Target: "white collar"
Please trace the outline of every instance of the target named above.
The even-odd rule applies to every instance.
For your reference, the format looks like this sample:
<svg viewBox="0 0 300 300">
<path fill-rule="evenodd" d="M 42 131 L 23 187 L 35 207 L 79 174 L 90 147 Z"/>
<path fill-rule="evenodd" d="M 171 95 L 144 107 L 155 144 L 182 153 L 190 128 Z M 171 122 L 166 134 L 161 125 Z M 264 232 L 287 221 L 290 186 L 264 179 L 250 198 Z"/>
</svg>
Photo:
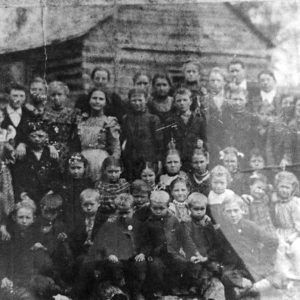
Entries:
<svg viewBox="0 0 300 300">
<path fill-rule="evenodd" d="M 269 92 L 265 92 L 261 90 L 261 92 L 260 93 L 263 101 L 266 101 L 270 104 L 272 104 L 275 97 L 277 91 L 275 90 L 277 89 L 274 89 Z"/>
<path fill-rule="evenodd" d="M 12 114 L 16 114 L 16 113 L 21 116 L 22 114 L 22 109 L 21 107 L 16 110 L 14 109 L 9 105 L 7 105 L 7 112 L 10 116 Z"/>
</svg>

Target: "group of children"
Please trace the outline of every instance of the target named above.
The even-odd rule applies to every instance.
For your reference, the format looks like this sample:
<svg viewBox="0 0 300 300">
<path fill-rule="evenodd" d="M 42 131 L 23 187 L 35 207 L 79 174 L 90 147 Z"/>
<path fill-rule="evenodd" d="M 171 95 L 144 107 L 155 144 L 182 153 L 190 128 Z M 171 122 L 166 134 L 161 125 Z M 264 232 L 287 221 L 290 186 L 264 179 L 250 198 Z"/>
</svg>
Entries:
<svg viewBox="0 0 300 300">
<path fill-rule="evenodd" d="M 67 107 L 69 89 L 63 82 L 55 81 L 48 85 L 39 77 L 31 82 L 28 98 L 25 88 L 17 84 L 10 87 L 8 103 L 0 112 L 0 148 L 1 162 L 0 185 L 0 261 L 1 299 L 145 299 L 158 299 L 165 295 L 188 295 L 198 299 L 230 300 L 256 298 L 268 291 L 285 290 L 289 282 L 300 280 L 300 207 L 298 171 L 296 157 L 297 134 L 292 129 L 298 127 L 299 101 L 291 101 L 296 108 L 287 124 L 283 97 L 277 114 L 271 104 L 252 105 L 245 90 L 237 87 L 236 81 L 226 89 L 224 76 L 219 68 L 212 69 L 207 84 L 201 80 L 199 65 L 193 60 L 184 65 L 185 80 L 175 89 L 169 76 L 163 73 L 155 74 L 151 83 L 150 76 L 143 71 L 136 74 L 126 102 L 109 90 L 110 72 L 104 68 L 96 68 L 92 73 L 93 88 L 88 93 L 80 95 L 74 109 Z M 240 65 L 240 61 L 232 61 L 229 66 Z"/>
</svg>

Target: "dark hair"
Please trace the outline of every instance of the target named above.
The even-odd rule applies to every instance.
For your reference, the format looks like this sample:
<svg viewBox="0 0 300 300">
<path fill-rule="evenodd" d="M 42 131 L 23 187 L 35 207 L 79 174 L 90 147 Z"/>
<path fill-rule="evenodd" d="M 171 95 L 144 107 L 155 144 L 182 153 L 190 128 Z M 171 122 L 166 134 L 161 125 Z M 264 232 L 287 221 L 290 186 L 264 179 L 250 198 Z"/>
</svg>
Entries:
<svg viewBox="0 0 300 300">
<path fill-rule="evenodd" d="M 152 171 L 156 174 L 154 175 L 157 176 L 158 169 L 157 165 L 151 162 L 143 161 L 141 165 L 139 174 L 141 174 L 144 170 L 148 168 L 152 170 L 154 170 Z"/>
<path fill-rule="evenodd" d="M 69 167 L 72 162 L 81 162 L 83 163 L 85 168 L 86 168 L 88 164 L 88 160 L 79 152 L 76 152 L 72 153 L 69 157 L 67 161 L 67 167 Z"/>
<path fill-rule="evenodd" d="M 257 157 L 259 157 L 257 156 L 264 158 L 264 156 L 259 148 L 254 148 L 250 151 L 249 156 L 250 160 L 252 156 Z"/>
<path fill-rule="evenodd" d="M 96 72 L 101 71 L 105 71 L 107 73 L 108 81 L 110 81 L 111 77 L 110 71 L 106 68 L 102 67 L 95 67 L 92 72 L 91 75 L 91 79 L 93 80 L 96 73 Z"/>
<path fill-rule="evenodd" d="M 263 74 L 268 75 L 273 78 L 276 83 L 276 78 L 274 74 L 271 70 L 266 69 L 261 71 L 260 71 L 258 75 L 257 74 L 258 81 Z"/>
<path fill-rule="evenodd" d="M 105 91 L 101 88 L 94 88 L 89 92 L 88 96 L 88 100 L 89 102 L 94 92 L 98 91 L 102 92 L 105 96 L 106 102 L 107 100 L 107 95 Z"/>
<path fill-rule="evenodd" d="M 30 81 L 30 85 L 32 85 L 34 83 L 43 83 L 41 84 L 45 85 L 47 84 L 46 80 L 45 80 L 41 77 L 37 76 L 35 77 Z"/>
<path fill-rule="evenodd" d="M 13 90 L 24 91 L 25 94 L 27 94 L 27 90 L 26 87 L 25 87 L 22 85 L 18 83 L 14 83 L 10 85 L 8 90 L 9 92 L 9 93 Z"/>
<path fill-rule="evenodd" d="M 243 69 L 245 69 L 245 65 L 243 61 L 240 59 L 232 59 L 228 64 L 228 70 L 231 65 L 236 65 L 236 64 L 240 65 Z"/>
<path fill-rule="evenodd" d="M 63 204 L 63 199 L 61 195 L 54 193 L 50 194 L 47 194 L 41 199 L 40 203 L 40 207 L 44 207 L 48 209 L 61 209 Z"/>
<path fill-rule="evenodd" d="M 170 78 L 168 74 L 166 73 L 162 73 L 162 72 L 160 73 L 156 73 L 153 77 L 152 82 L 152 86 L 154 87 L 157 80 L 158 79 L 165 79 L 168 83 L 171 89 L 172 85 L 172 83 Z"/>
<path fill-rule="evenodd" d="M 104 182 L 106 179 L 105 174 L 105 170 L 109 167 L 111 166 L 120 167 L 122 172 L 123 170 L 123 166 L 121 160 L 116 158 L 113 156 L 109 156 L 105 158 L 102 164 L 101 169 L 102 178 L 101 178 Z"/>
<path fill-rule="evenodd" d="M 180 88 L 175 91 L 173 96 L 175 100 L 175 97 L 178 95 L 187 95 L 185 94 L 189 95 L 190 99 L 192 95 L 192 94 L 190 90 L 186 88 L 182 87 Z"/>
<path fill-rule="evenodd" d="M 169 187 L 169 190 L 171 193 L 177 183 L 184 183 L 186 186 L 189 192 L 190 192 L 191 186 L 189 180 L 188 180 L 185 178 L 181 176 L 178 176 L 177 178 L 172 181 Z"/>
<path fill-rule="evenodd" d="M 151 77 L 149 73 L 145 71 L 138 71 L 133 77 L 133 81 L 134 85 L 135 85 L 139 77 L 143 75 L 147 77 L 148 77 L 149 81 L 150 84 L 151 80 Z"/>
<path fill-rule="evenodd" d="M 148 95 L 146 90 L 139 88 L 133 88 L 129 90 L 128 94 L 128 98 L 129 100 L 131 99 L 133 95 L 144 95 L 144 96 L 146 100 Z"/>
</svg>

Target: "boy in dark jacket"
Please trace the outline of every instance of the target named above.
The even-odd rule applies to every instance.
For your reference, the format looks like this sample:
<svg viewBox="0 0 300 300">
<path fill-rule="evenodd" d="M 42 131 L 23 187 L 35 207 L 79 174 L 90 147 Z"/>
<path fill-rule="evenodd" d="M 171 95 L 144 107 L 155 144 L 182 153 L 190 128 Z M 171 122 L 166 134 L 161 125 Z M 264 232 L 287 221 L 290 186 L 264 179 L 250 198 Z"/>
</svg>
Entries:
<svg viewBox="0 0 300 300">
<path fill-rule="evenodd" d="M 278 284 L 277 280 L 278 278 L 274 271 L 274 259 L 278 245 L 277 238 L 265 231 L 254 223 L 248 220 L 243 218 L 244 210 L 244 202 L 237 194 L 232 197 L 224 200 L 223 205 L 224 220 L 221 224 L 222 235 L 220 235 L 222 246 L 222 262 L 224 266 L 224 271 L 222 277 L 222 281 L 225 287 L 226 298 L 231 299 L 238 299 L 243 296 L 248 294 L 253 295 L 268 289 L 272 286 Z"/>
<path fill-rule="evenodd" d="M 128 114 L 124 116 L 122 124 L 122 138 L 124 150 L 123 153 L 123 157 L 127 178 L 130 181 L 139 177 L 139 170 L 141 169 L 141 165 L 145 161 L 161 165 L 163 150 L 163 136 L 162 131 L 156 131 L 160 128 L 161 124 L 158 116 L 150 114 L 147 109 L 146 104 L 147 93 L 143 90 L 137 89 L 131 89 L 128 95 L 131 109 Z"/>
<path fill-rule="evenodd" d="M 184 228 L 184 232 L 191 238 L 193 247 L 184 245 L 183 249 L 185 252 L 187 257 L 191 262 L 191 268 L 192 284 L 196 289 L 198 295 L 207 299 L 224 300 L 225 298 L 223 284 L 216 278 L 221 274 L 220 255 L 220 245 L 219 245 L 216 231 L 212 224 L 206 216 L 206 209 L 208 200 L 205 195 L 194 192 L 188 198 L 188 205 L 191 215 L 191 220 L 182 224 Z M 189 249 L 193 249 L 193 253 L 189 253 Z"/>
<path fill-rule="evenodd" d="M 192 244 L 187 241 L 188 237 L 182 233 L 179 222 L 175 216 L 168 210 L 169 196 L 165 191 L 155 191 L 151 193 L 150 202 L 150 206 L 152 214 L 149 217 L 143 224 L 143 228 L 140 243 L 141 247 L 140 251 L 144 256 L 148 258 L 149 266 L 148 264 L 150 279 L 151 277 L 151 286 L 153 294 L 160 296 L 163 292 L 171 288 L 174 291 L 178 286 L 181 275 L 185 273 L 187 268 L 187 262 L 184 256 L 181 255 L 179 251 L 183 244 L 185 244 L 187 249 L 190 244 Z"/>
</svg>

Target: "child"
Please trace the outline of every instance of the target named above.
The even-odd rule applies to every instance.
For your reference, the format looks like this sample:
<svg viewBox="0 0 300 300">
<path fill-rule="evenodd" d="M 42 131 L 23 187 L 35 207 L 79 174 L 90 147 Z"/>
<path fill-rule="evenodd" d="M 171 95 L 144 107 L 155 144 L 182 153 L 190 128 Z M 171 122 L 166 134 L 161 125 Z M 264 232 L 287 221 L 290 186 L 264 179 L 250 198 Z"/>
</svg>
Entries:
<svg viewBox="0 0 300 300">
<path fill-rule="evenodd" d="M 192 157 L 192 170 L 190 174 L 189 173 L 189 178 L 191 185 L 191 191 L 194 192 L 198 192 L 203 194 L 206 196 L 208 196 L 210 189 L 210 172 L 208 171 L 209 157 L 209 153 L 203 147 L 203 143 L 200 139 L 199 141 L 198 139 L 197 146 L 194 150 Z"/>
<path fill-rule="evenodd" d="M 137 252 L 134 240 L 134 224 L 132 219 L 133 207 L 133 197 L 129 194 L 119 194 L 115 200 L 116 210 L 116 219 L 112 221 L 104 223 L 95 236 L 94 243 L 89 252 L 87 260 L 97 262 L 101 265 L 102 279 L 100 280 L 109 280 L 112 284 L 121 288 L 127 288 L 132 299 L 141 299 L 140 297 L 142 285 L 145 278 L 146 264 L 144 255 Z"/>
<path fill-rule="evenodd" d="M 145 91 L 146 93 L 146 98 L 148 101 L 148 96 L 150 95 L 151 89 L 151 76 L 145 71 L 138 71 L 133 77 L 133 82 L 134 88 L 141 89 Z"/>
<path fill-rule="evenodd" d="M 161 123 L 164 125 L 165 121 L 171 116 L 174 111 L 173 103 L 174 99 L 170 96 L 170 92 L 172 85 L 171 80 L 167 74 L 162 73 L 158 73 L 153 76 L 152 82 L 152 98 L 150 98 L 147 104 L 150 113 L 157 115 L 160 119 Z"/>
<path fill-rule="evenodd" d="M 181 234 L 180 224 L 176 217 L 168 210 L 169 196 L 165 191 L 155 191 L 151 193 L 150 202 L 151 214 L 147 220 L 143 224 L 143 232 L 140 243 L 141 247 L 140 251 L 148 260 L 149 275 L 151 279 L 151 287 L 152 293 L 160 297 L 167 287 L 172 288 L 178 287 L 180 276 L 182 274 L 186 271 L 187 266 L 186 259 L 178 252 L 182 246 L 186 236 Z M 150 282 L 148 286 L 150 289 Z"/>
<path fill-rule="evenodd" d="M 190 188 L 188 183 L 184 178 L 178 177 L 174 180 L 173 180 L 170 186 L 170 193 L 172 197 L 173 201 L 169 204 L 169 209 L 176 217 L 179 221 L 185 222 L 189 220 L 190 220 L 189 211 L 187 205 L 187 201 L 186 203 L 189 194 Z"/>
<path fill-rule="evenodd" d="M 148 205 L 149 205 L 149 198 L 151 190 L 151 189 L 147 183 L 142 180 L 138 179 L 131 184 L 131 188 L 130 188 L 132 196 L 133 196 L 134 200 L 133 207 L 135 212 Z"/>
<path fill-rule="evenodd" d="M 272 221 L 270 210 L 270 203 L 268 193 L 268 183 L 267 179 L 264 175 L 260 174 L 254 174 L 249 178 L 250 194 L 251 198 L 247 198 L 248 210 L 249 219 L 255 223 L 263 229 L 270 233 L 273 233 L 275 236 L 275 228 Z M 243 201 L 245 198 L 243 195 Z"/>
<path fill-rule="evenodd" d="M 68 228 L 72 229 L 76 223 L 77 220 L 81 218 L 82 212 L 80 201 L 80 195 L 83 190 L 88 188 L 92 188 L 93 186 L 91 179 L 85 176 L 87 164 L 88 163 L 85 157 L 80 153 L 73 153 L 67 161 L 67 168 L 63 183 L 59 188 L 57 192 L 59 194 L 63 197 L 64 201 L 63 205 L 64 221 Z"/>
<path fill-rule="evenodd" d="M 174 103 L 177 113 L 170 118 L 167 123 L 176 125 L 168 129 L 166 139 L 170 141 L 173 137 L 174 139 L 178 150 L 181 154 L 181 157 L 184 171 L 190 170 L 192 153 L 193 148 L 196 144 L 198 139 L 202 139 L 205 144 L 206 140 L 206 121 L 197 114 L 191 112 L 191 106 L 192 105 L 191 92 L 185 88 L 181 88 L 176 91 L 174 95 Z"/>
<path fill-rule="evenodd" d="M 123 158 L 128 180 L 138 179 L 139 175 L 137 171 L 140 170 L 141 162 L 146 161 L 157 164 L 159 166 L 161 166 L 163 146 L 163 136 L 162 132 L 157 130 L 160 126 L 160 122 L 158 117 L 149 113 L 146 107 L 146 93 L 144 90 L 136 89 L 131 89 L 128 95 L 131 111 L 123 118 L 122 135 L 122 140 L 124 141 Z"/>
<path fill-rule="evenodd" d="M 97 217 L 97 222 L 99 217 L 99 221 L 103 217 L 104 219 L 115 212 L 115 208 L 114 201 L 117 195 L 124 193 L 128 193 L 130 188 L 129 183 L 124 178 L 120 178 L 122 171 L 121 161 L 112 156 L 108 156 L 104 161 L 102 167 L 102 181 L 97 182 L 94 188 L 98 189 L 99 193 L 101 196 L 101 203 Z"/>
<path fill-rule="evenodd" d="M 239 299 L 246 295 L 257 295 L 258 293 L 268 289 L 274 284 L 275 274 L 273 268 L 274 268 L 272 259 L 275 255 L 278 244 L 277 238 L 254 223 L 248 220 L 244 219 L 244 202 L 238 195 L 234 195 L 225 199 L 222 206 L 223 208 L 224 221 L 221 225 L 222 236 L 221 241 L 223 270 L 222 281 L 225 287 L 226 299 Z"/>
<path fill-rule="evenodd" d="M 57 160 L 51 158 L 49 149 L 46 143 L 47 143 L 48 135 L 46 131 L 46 127 L 44 122 L 37 122 L 35 123 L 31 122 L 26 125 L 28 151 L 23 159 L 16 162 L 13 172 L 14 184 L 14 188 L 16 200 L 20 200 L 22 195 L 25 193 L 38 204 L 44 195 L 50 191 L 56 189 L 61 179 L 60 171 Z"/>
<path fill-rule="evenodd" d="M 165 161 L 165 166 L 166 172 L 167 173 L 160 176 L 159 185 L 164 189 L 168 189 L 172 181 L 176 179 L 178 177 L 186 178 L 186 180 L 188 180 L 188 176 L 185 172 L 181 170 L 182 162 L 181 164 L 181 159 L 179 153 L 175 148 L 175 144 L 171 143 L 170 149 L 167 153 Z"/>
<path fill-rule="evenodd" d="M 184 223 L 184 227 L 185 233 L 189 236 L 192 241 L 194 253 L 188 253 L 189 249 L 185 250 L 185 244 L 182 250 L 186 251 L 186 255 L 189 256 L 192 263 L 191 266 L 192 281 L 191 286 L 195 286 L 197 289 L 197 294 L 205 299 L 210 299 L 221 300 L 225 299 L 224 292 L 224 288 L 220 281 L 215 277 L 220 275 L 221 267 L 219 263 L 220 255 L 220 246 L 218 243 L 218 239 L 217 234 L 211 222 L 207 219 L 206 210 L 208 202 L 207 197 L 202 194 L 196 192 L 189 195 L 188 200 L 188 205 L 190 212 L 190 220 Z"/>
<path fill-rule="evenodd" d="M 140 177 L 146 184 L 148 184 L 151 189 L 154 190 L 156 186 L 156 170 L 155 165 L 152 164 L 148 162 L 147 162 L 143 165 Z"/>
<path fill-rule="evenodd" d="M 232 147 L 227 147 L 220 152 L 220 160 L 224 162 L 223 163 L 225 167 L 230 173 L 232 179 L 230 183 L 228 183 L 228 187 L 233 190 L 233 191 L 239 195 L 243 194 L 244 193 L 245 185 L 245 178 L 244 174 L 240 172 L 239 168 L 241 164 L 241 159 L 244 158 L 244 154 L 238 151 L 236 148 Z"/>
<path fill-rule="evenodd" d="M 208 196 L 209 212 L 210 217 L 212 217 L 213 221 L 218 224 L 222 217 L 222 204 L 225 198 L 230 197 L 234 195 L 233 191 L 227 188 L 230 184 L 232 179 L 227 169 L 222 166 L 218 165 L 212 169 L 211 174 L 211 190 Z"/>
<path fill-rule="evenodd" d="M 82 191 L 80 195 L 80 199 L 82 211 L 82 216 L 81 220 L 78 220 L 70 235 L 70 244 L 74 257 L 79 265 L 83 260 L 87 253 L 89 248 L 93 244 L 92 240 L 93 238 L 92 233 L 96 234 L 97 230 L 97 225 L 95 221 L 97 212 L 100 205 L 100 195 L 97 190 L 88 188 Z"/>
<path fill-rule="evenodd" d="M 300 240 L 299 236 L 300 230 L 299 224 L 300 216 L 300 198 L 296 196 L 299 191 L 299 181 L 293 173 L 285 171 L 283 171 L 276 174 L 274 182 L 275 191 L 272 196 L 274 219 L 274 223 L 280 241 L 278 259 L 277 264 L 280 271 L 287 277 L 295 277 L 300 275 Z"/>
<path fill-rule="evenodd" d="M 42 240 L 41 235 L 35 225 L 35 215 L 36 207 L 33 201 L 27 200 L 18 203 L 15 208 L 13 216 L 13 222 L 9 223 L 8 230 L 11 236 L 11 239 L 2 243 L 1 250 L 0 268 L 1 272 L 0 276 L 1 280 L 1 288 L 12 290 L 18 287 L 23 287 L 27 289 L 31 278 L 38 274 L 42 275 L 51 274 L 52 266 L 51 260 L 43 245 L 41 244 Z"/>
</svg>

